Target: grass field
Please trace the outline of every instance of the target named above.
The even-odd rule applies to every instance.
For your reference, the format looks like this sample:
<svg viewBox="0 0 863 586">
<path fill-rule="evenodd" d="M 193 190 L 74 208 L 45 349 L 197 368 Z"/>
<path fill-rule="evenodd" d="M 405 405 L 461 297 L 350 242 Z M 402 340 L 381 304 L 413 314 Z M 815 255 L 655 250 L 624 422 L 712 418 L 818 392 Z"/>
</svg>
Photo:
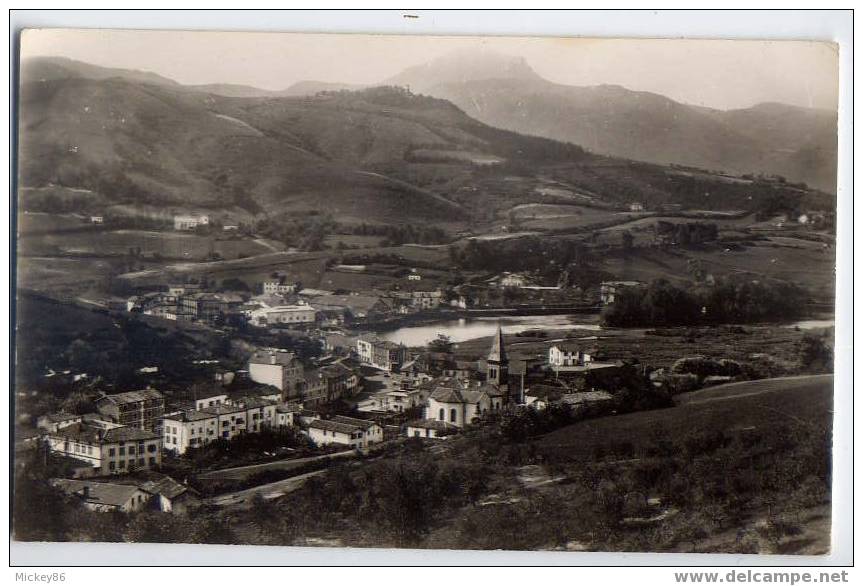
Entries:
<svg viewBox="0 0 863 586">
<path fill-rule="evenodd" d="M 237 259 L 272 252 L 274 245 L 271 241 L 269 245 L 247 238 L 222 238 L 218 235 L 202 235 L 190 233 L 166 231 L 132 230 L 98 230 L 83 230 L 71 232 L 59 232 L 23 238 L 20 243 L 20 251 L 24 254 L 41 254 L 54 253 L 72 255 L 104 255 L 119 256 L 128 255 L 130 251 L 140 249 L 140 256 L 149 257 L 156 255 L 169 259 L 204 260 L 214 253 L 226 259 Z M 277 250 L 284 250 L 284 246 L 277 243 Z"/>
<path fill-rule="evenodd" d="M 828 428 L 832 425 L 833 375 L 817 375 L 752 381 L 719 386 L 677 396 L 675 407 L 583 421 L 555 431 L 536 441 L 541 451 L 564 452 L 569 459 L 590 458 L 597 448 L 606 447 L 612 442 L 626 441 L 632 443 L 636 453 L 646 450 L 659 433 L 666 432 L 673 437 L 685 436 L 695 430 L 704 433 L 723 431 L 731 433 L 755 429 L 762 432 L 782 426 L 823 427 Z"/>
</svg>

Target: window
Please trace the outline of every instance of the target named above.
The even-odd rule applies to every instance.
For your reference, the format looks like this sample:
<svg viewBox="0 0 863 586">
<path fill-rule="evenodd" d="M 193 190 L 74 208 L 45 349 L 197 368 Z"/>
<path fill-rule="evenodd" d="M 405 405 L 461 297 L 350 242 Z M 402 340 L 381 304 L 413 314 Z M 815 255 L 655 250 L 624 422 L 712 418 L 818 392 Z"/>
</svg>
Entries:
<svg viewBox="0 0 863 586">
<path fill-rule="evenodd" d="M 109 464 L 109 470 L 115 470 L 116 466 L 114 461 L 110 461 Z"/>
<path fill-rule="evenodd" d="M 457 421 L 457 410 L 454 408 L 450 410 L 450 421 L 454 423 Z"/>
<path fill-rule="evenodd" d="M 114 457 L 115 455 L 115 448 L 109 448 L 109 457 Z"/>
<path fill-rule="evenodd" d="M 420 437 L 420 433 L 419 430 L 415 430 L 414 433 L 414 437 Z"/>
<path fill-rule="evenodd" d="M 138 465 L 140 466 L 144 466 L 145 464 L 145 459 L 143 458 L 139 458 L 138 461 Z"/>
<path fill-rule="evenodd" d="M 156 444 L 149 444 L 147 447 L 147 451 L 151 453 L 152 453 L 156 452 L 157 448 Z"/>
<path fill-rule="evenodd" d="M 445 421 L 445 412 L 444 408 L 440 408 L 439 413 L 439 420 L 441 421 Z"/>
<path fill-rule="evenodd" d="M 134 446 L 130 446 L 129 449 L 129 455 L 134 455 L 135 453 L 135 448 Z"/>
<path fill-rule="evenodd" d="M 119 450 L 119 455 L 121 456 L 125 456 L 125 447 L 120 447 Z"/>
</svg>

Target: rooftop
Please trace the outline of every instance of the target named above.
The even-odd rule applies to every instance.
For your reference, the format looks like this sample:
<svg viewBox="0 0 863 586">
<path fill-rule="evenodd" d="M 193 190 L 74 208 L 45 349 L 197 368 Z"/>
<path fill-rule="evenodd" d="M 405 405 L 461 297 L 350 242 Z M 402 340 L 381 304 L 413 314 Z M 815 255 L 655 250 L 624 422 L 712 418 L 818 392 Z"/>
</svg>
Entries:
<svg viewBox="0 0 863 586">
<path fill-rule="evenodd" d="M 313 428 L 340 433 L 351 434 L 364 429 L 357 425 L 330 420 L 316 419 L 309 424 L 309 428 Z"/>
<path fill-rule="evenodd" d="M 139 489 L 138 486 L 91 481 L 86 481 L 66 479 L 53 479 L 52 484 L 62 490 L 67 494 L 84 498 L 88 503 L 112 506 L 122 506 L 132 498 Z M 85 499 L 84 490 L 89 488 L 89 495 Z"/>
<path fill-rule="evenodd" d="M 377 424 L 373 421 L 362 419 L 339 415 L 331 417 L 331 421 L 337 422 L 364 428 L 367 429 Z"/>
<path fill-rule="evenodd" d="M 121 404 L 138 402 L 150 400 L 160 400 L 164 399 L 162 393 L 154 389 L 142 389 L 144 390 L 130 391 L 105 396 L 100 400 L 108 400 L 116 404 Z"/>
<path fill-rule="evenodd" d="M 452 424 L 447 422 L 436 420 L 424 419 L 426 420 L 414 420 L 405 424 L 408 427 L 423 429 L 429 429 L 437 431 L 456 431 L 460 428 Z"/>
</svg>

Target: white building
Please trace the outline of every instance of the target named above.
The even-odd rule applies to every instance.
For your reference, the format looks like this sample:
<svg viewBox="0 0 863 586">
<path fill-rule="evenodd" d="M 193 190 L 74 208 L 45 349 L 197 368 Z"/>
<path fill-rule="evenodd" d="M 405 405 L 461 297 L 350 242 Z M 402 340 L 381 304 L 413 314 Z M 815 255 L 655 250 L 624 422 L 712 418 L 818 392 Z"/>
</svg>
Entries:
<svg viewBox="0 0 863 586">
<path fill-rule="evenodd" d="M 42 438 L 51 452 L 78 460 L 91 469 L 89 473 L 102 475 L 123 473 L 138 469 L 148 469 L 158 466 L 161 462 L 161 440 L 158 434 L 150 431 L 95 421 L 90 423 L 76 423 L 45 434 Z"/>
<path fill-rule="evenodd" d="M 205 226 L 209 225 L 209 216 L 201 214 L 202 215 L 174 215 L 174 230 L 192 230 L 200 226 Z"/>
<path fill-rule="evenodd" d="M 281 305 L 273 307 L 264 307 L 250 312 L 250 324 L 257 326 L 266 326 L 278 324 L 307 324 L 316 322 L 316 310 L 312 307 L 308 305 Z"/>
<path fill-rule="evenodd" d="M 199 410 L 186 410 L 164 416 L 162 420 L 162 428 L 164 449 L 183 455 L 189 448 L 198 447 L 219 439 L 229 440 L 245 433 L 257 433 L 265 429 L 276 425 L 276 404 L 271 401 L 252 397 L 244 399 L 236 404 L 224 404 L 205 407 Z"/>
<path fill-rule="evenodd" d="M 89 221 L 93 224 L 103 224 L 104 220 L 103 216 L 91 216 Z"/>
<path fill-rule="evenodd" d="M 644 205 L 640 202 L 634 202 L 630 204 L 629 208 L 631 212 L 640 212 L 644 211 Z"/>
<path fill-rule="evenodd" d="M 555 344 L 549 348 L 548 361 L 549 366 L 556 367 L 584 366 L 589 365 L 592 361 L 591 355 L 576 347 L 570 345 L 560 344 Z"/>
<path fill-rule="evenodd" d="M 273 281 L 264 281 L 262 284 L 262 288 L 263 294 L 270 295 L 281 295 L 294 293 L 296 289 L 296 285 L 293 283 L 285 283 L 279 280 L 275 280 Z"/>
<path fill-rule="evenodd" d="M 449 380 L 444 383 L 437 385 L 429 396 L 424 419 L 445 422 L 461 428 L 469 424 L 491 410 L 498 410 L 502 408 L 503 401 L 502 396 L 498 390 L 488 385 L 480 387 L 472 387 L 468 384 L 453 380 Z"/>
<path fill-rule="evenodd" d="M 341 416 L 336 416 L 329 420 L 319 419 L 310 422 L 308 428 L 308 436 L 316 445 L 321 446 L 331 444 L 341 444 L 356 448 L 363 448 L 383 440 L 383 430 L 377 423 L 370 421 Z"/>
</svg>

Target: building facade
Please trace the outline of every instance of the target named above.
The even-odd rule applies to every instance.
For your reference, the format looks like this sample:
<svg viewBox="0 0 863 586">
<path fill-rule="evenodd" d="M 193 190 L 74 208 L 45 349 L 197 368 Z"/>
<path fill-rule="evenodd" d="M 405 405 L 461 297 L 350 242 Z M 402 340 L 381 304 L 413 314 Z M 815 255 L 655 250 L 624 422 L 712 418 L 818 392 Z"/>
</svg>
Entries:
<svg viewBox="0 0 863 586">
<path fill-rule="evenodd" d="M 254 352 L 249 361 L 248 366 L 249 376 L 254 382 L 271 385 L 282 391 L 283 401 L 299 397 L 305 379 L 303 366 L 293 353 L 278 349 L 264 349 Z"/>
<path fill-rule="evenodd" d="M 165 401 L 164 396 L 157 390 L 148 388 L 138 391 L 131 391 L 105 396 L 96 401 L 96 405 L 99 413 L 120 425 L 153 431 L 157 429 L 161 418 L 164 413 Z"/>
</svg>

